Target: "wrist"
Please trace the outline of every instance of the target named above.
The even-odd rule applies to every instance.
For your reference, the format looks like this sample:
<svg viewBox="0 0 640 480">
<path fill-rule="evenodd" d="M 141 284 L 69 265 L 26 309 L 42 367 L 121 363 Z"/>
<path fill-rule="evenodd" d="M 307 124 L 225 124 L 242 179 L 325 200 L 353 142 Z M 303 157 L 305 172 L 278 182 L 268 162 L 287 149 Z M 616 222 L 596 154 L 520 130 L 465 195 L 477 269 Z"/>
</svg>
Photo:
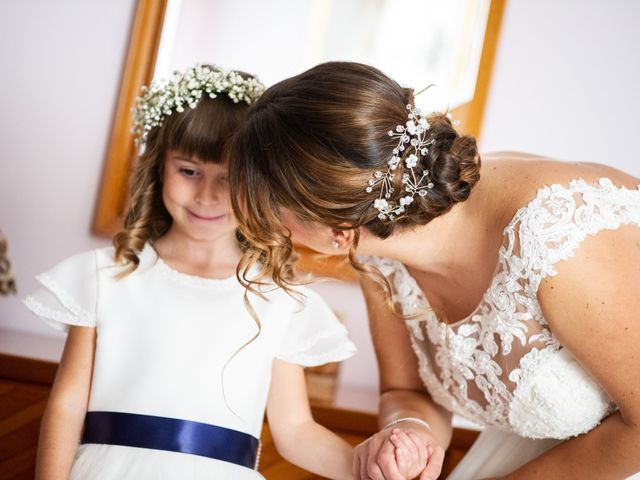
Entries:
<svg viewBox="0 0 640 480">
<path fill-rule="evenodd" d="M 429 423 L 419 418 L 415 417 L 403 417 L 390 422 L 382 428 L 383 431 L 395 427 L 399 427 L 401 424 L 403 427 L 414 426 L 419 426 L 421 430 L 425 430 L 431 433 L 432 429 Z"/>
</svg>

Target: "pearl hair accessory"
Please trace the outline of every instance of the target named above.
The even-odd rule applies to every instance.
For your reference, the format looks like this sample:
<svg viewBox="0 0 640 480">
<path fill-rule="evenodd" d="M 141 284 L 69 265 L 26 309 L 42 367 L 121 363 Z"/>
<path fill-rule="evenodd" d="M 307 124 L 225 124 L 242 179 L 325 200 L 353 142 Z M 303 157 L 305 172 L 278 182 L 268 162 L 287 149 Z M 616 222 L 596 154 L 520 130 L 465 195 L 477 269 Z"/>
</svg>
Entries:
<svg viewBox="0 0 640 480">
<path fill-rule="evenodd" d="M 391 130 L 387 132 L 389 136 L 398 138 L 398 146 L 392 150 L 393 155 L 387 163 L 388 167 L 387 172 L 375 171 L 366 188 L 366 192 L 371 193 L 376 186 L 381 185 L 379 197 L 373 203 L 373 207 L 379 211 L 378 218 L 382 220 L 395 220 L 405 212 L 406 207 L 412 203 L 416 194 L 422 197 L 426 196 L 428 190 L 434 187 L 428 176 L 429 172 L 426 168 L 421 174 L 417 174 L 415 168 L 419 165 L 421 158 L 428 154 L 428 147 L 433 144 L 435 140 L 427 140 L 425 133 L 429 130 L 430 126 L 426 118 L 422 116 L 420 110 L 407 104 L 408 116 L 408 121 L 403 125 L 396 126 L 395 131 Z M 394 192 L 393 182 L 396 170 L 400 165 L 404 154 L 404 165 L 406 170 L 402 175 L 402 184 L 407 195 L 401 197 L 398 204 L 388 201 Z M 407 155 L 412 150 L 414 151 Z"/>
</svg>

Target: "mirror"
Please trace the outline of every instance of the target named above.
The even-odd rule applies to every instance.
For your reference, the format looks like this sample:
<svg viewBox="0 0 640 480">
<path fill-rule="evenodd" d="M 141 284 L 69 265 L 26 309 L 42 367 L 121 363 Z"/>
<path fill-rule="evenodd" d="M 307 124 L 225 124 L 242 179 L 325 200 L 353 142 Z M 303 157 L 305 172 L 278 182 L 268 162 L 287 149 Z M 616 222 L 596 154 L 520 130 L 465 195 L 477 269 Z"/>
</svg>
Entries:
<svg viewBox="0 0 640 480">
<path fill-rule="evenodd" d="M 254 73 L 268 86 L 326 60 L 353 60 L 374 65 L 401 83 L 418 91 L 433 83 L 437 86 L 417 96 L 416 103 L 425 110 L 449 109 L 463 131 L 478 137 L 505 0 L 306 0 L 280 0 L 269 2 L 257 0 L 138 0 L 131 37 L 94 224 L 94 232 L 109 235 L 119 228 L 126 199 L 128 170 L 135 153 L 130 129 L 132 124 L 131 109 L 141 86 L 154 79 L 165 78 L 174 70 L 181 70 L 195 63 L 209 63 Z M 321 275 L 349 279 L 355 278 L 343 257 L 327 257 L 302 249 L 301 268 Z"/>
</svg>

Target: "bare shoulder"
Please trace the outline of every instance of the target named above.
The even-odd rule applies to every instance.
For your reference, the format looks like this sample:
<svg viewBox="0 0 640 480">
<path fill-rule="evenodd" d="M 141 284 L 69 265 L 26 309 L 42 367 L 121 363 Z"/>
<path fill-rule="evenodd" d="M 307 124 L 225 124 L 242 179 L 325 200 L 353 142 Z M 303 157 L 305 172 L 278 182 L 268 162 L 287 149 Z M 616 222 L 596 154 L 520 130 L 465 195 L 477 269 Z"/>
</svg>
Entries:
<svg viewBox="0 0 640 480">
<path fill-rule="evenodd" d="M 486 153 L 482 155 L 481 184 L 484 191 L 499 200 L 494 207 L 508 215 L 513 213 L 533 199 L 540 188 L 553 184 L 568 185 L 572 180 L 580 178 L 589 183 L 594 183 L 604 177 L 609 178 L 615 185 L 630 188 L 636 188 L 640 183 L 640 179 L 610 166 L 595 163 L 562 161 L 526 153 L 505 151 Z"/>
<path fill-rule="evenodd" d="M 640 356 L 636 355 L 640 340 L 640 324 L 637 320 L 640 306 L 640 228 L 636 225 L 626 225 L 614 230 L 603 230 L 585 239 L 573 256 L 554 265 L 556 275 L 544 278 L 538 290 L 538 299 L 545 318 L 556 337 L 597 380 L 614 400 L 627 418 L 633 417 L 636 422 L 640 421 L 640 400 L 631 390 L 637 386 L 637 373 L 640 369 Z"/>
</svg>

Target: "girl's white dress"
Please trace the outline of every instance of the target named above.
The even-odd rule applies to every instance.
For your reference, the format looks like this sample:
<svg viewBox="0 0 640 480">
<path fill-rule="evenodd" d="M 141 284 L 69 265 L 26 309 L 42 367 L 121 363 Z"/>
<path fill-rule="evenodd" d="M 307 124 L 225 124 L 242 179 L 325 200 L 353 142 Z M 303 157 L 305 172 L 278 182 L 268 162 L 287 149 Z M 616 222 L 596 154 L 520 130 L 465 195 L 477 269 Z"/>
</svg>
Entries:
<svg viewBox="0 0 640 480">
<path fill-rule="evenodd" d="M 571 257 L 584 239 L 603 230 L 614 230 L 623 225 L 640 225 L 640 187 L 636 190 L 618 188 L 604 178 L 594 185 L 577 179 L 566 186 L 554 185 L 540 189 L 533 200 L 518 211 L 504 231 L 504 243 L 500 250 L 494 278 L 482 301 L 470 316 L 453 324 L 444 323 L 430 310 L 426 299 L 415 280 L 401 263 L 389 259 L 363 257 L 364 261 L 378 267 L 390 281 L 397 301 L 405 314 L 420 314 L 407 322 L 413 347 L 419 361 L 420 375 L 432 399 L 451 411 L 486 427 L 472 448 L 447 480 L 467 480 L 506 475 L 562 441 L 590 431 L 617 408 L 605 392 L 560 343 L 547 324 L 537 299 L 537 290 L 543 278 L 557 274 L 554 265 Z M 640 473 L 629 478 L 640 480 Z"/>
<path fill-rule="evenodd" d="M 344 327 L 321 298 L 310 289 L 300 288 L 307 298 L 302 306 L 280 289 L 273 289 L 266 294 L 269 302 L 250 294 L 251 301 L 260 321 L 260 328 L 248 313 L 243 302 L 244 289 L 234 277 L 217 280 L 192 276 L 175 271 L 160 259 L 148 244 L 141 253 L 138 270 L 120 280 L 114 280 L 113 249 L 107 248 L 76 255 L 37 277 L 42 287 L 25 299 L 26 306 L 42 318 L 60 329 L 75 325 L 97 328 L 97 340 L 88 411 L 124 412 L 188 420 L 228 428 L 260 437 L 270 381 L 272 362 L 275 358 L 306 367 L 345 359 L 355 352 Z M 166 479 L 263 479 L 257 471 L 239 465 L 192 454 L 103 444 L 83 444 L 78 447 L 70 478 L 79 480 Z M 242 348 L 258 332 L 257 339 Z"/>
</svg>

